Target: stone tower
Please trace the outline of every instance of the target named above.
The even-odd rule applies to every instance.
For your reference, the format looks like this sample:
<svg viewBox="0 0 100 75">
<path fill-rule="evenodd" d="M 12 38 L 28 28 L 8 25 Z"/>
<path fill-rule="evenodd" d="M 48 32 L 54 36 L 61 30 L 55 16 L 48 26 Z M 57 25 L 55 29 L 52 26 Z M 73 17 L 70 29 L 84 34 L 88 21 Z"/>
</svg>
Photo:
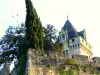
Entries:
<svg viewBox="0 0 100 75">
<path fill-rule="evenodd" d="M 89 57 L 90 58 L 91 58 L 93 54 L 92 53 L 92 47 L 87 41 L 86 37 L 86 33 L 85 29 L 79 32 L 78 32 L 68 19 L 67 20 L 64 25 L 60 32 L 59 33 L 58 41 L 62 43 L 63 43 L 63 50 L 65 53 L 67 58 L 68 57 L 72 57 L 74 55 L 78 55 L 76 54 L 80 55 L 84 55 Z"/>
</svg>

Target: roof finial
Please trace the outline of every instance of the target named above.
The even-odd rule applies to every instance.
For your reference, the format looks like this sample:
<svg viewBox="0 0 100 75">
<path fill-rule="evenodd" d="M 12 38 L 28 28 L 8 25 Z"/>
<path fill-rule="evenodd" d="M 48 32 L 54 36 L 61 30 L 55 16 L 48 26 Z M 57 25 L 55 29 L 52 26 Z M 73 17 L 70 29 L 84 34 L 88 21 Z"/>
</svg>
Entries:
<svg viewBox="0 0 100 75">
<path fill-rule="evenodd" d="M 68 19 L 68 13 L 67 15 L 67 21 Z"/>
</svg>

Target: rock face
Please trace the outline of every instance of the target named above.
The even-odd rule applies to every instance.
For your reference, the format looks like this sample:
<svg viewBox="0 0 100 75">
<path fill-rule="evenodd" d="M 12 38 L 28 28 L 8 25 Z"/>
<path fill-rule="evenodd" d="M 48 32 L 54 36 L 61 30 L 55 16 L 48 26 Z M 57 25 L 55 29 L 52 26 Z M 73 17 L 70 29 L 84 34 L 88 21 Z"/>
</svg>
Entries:
<svg viewBox="0 0 100 75">
<path fill-rule="evenodd" d="M 64 60 L 66 60 L 64 53 L 60 51 L 56 52 L 49 52 L 49 55 L 47 56 L 48 55 L 42 56 L 40 51 L 38 50 L 33 49 L 29 49 L 28 51 L 28 55 L 27 66 L 26 75 L 28 74 L 29 75 L 60 75 L 58 69 L 59 65 L 64 64 Z M 78 61 L 78 64 L 87 65 L 91 64 L 90 63 L 87 56 L 81 55 L 73 55 L 73 58 Z M 99 63 L 97 64 L 95 65 L 100 65 L 100 58 L 94 58 L 92 63 Z M 66 67 L 69 68 L 70 70 L 70 67 Z M 50 66 L 53 65 L 55 66 Z M 83 73 L 82 75 L 84 75 Z M 89 75 L 88 73 L 87 75 Z"/>
<path fill-rule="evenodd" d="M 79 64 L 83 64 L 84 65 L 89 64 L 88 56 L 80 55 L 73 55 L 73 58 L 77 60 Z"/>
<path fill-rule="evenodd" d="M 47 56 L 48 55 L 42 56 L 42 54 L 39 50 L 29 49 L 28 55 L 29 63 L 32 62 L 32 65 L 42 65 L 55 64 L 62 64 L 64 59 L 65 59 L 64 53 L 60 52 L 62 51 L 54 52 L 55 51 L 49 52 L 49 55 Z"/>
<path fill-rule="evenodd" d="M 26 74 L 24 75 L 61 75 L 59 72 L 59 67 L 66 62 L 63 62 L 67 59 L 62 51 L 55 51 L 55 52 L 53 51 L 48 53 L 50 54 L 42 56 L 42 54 L 39 50 L 31 49 L 30 49 L 28 50 L 27 59 Z M 95 57 L 94 59 L 93 57 L 93 62 L 89 62 L 88 58 L 87 56 L 79 55 L 73 55 L 73 57 L 77 62 L 77 64 L 82 64 L 84 66 L 92 64 L 95 66 L 93 67 L 100 67 L 100 58 Z M 64 65 L 66 66 L 65 69 L 67 71 L 73 67 L 75 68 L 75 65 Z M 80 70 L 80 75 L 90 75 L 88 71 L 88 73 L 81 72 Z M 13 73 L 17 73 L 16 72 L 16 69 L 12 71 L 15 71 L 11 73 L 13 74 L 10 75 L 17 75 Z M 78 71 L 77 71 L 75 75 L 77 75 Z M 100 71 L 99 69 L 98 73 Z"/>
<path fill-rule="evenodd" d="M 33 49 L 29 49 L 28 55 L 27 68 L 26 75 L 28 74 L 29 75 L 59 75 L 59 73 L 55 67 L 53 66 L 54 67 L 50 67 L 50 65 L 57 65 L 65 63 L 63 61 L 64 58 L 65 60 L 65 56 L 62 54 L 60 53 L 62 52 L 49 52 L 49 53 L 48 57 L 47 55 L 43 56 L 40 54 L 42 53 Z"/>
<path fill-rule="evenodd" d="M 93 64 L 97 67 L 100 67 L 100 57 L 93 57 L 92 60 L 93 60 Z"/>
</svg>

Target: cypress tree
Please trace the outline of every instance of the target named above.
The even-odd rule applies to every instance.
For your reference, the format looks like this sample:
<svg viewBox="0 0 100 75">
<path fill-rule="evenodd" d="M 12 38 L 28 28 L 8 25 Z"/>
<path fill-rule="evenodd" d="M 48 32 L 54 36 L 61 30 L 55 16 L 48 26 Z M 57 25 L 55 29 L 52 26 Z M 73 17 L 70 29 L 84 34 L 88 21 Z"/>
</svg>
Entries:
<svg viewBox="0 0 100 75">
<path fill-rule="evenodd" d="M 26 38 L 28 46 L 28 48 L 41 49 L 43 52 L 43 35 L 42 24 L 39 18 L 35 9 L 32 4 L 31 0 L 25 0 L 26 6 L 26 19 L 25 23 L 26 27 Z"/>
</svg>

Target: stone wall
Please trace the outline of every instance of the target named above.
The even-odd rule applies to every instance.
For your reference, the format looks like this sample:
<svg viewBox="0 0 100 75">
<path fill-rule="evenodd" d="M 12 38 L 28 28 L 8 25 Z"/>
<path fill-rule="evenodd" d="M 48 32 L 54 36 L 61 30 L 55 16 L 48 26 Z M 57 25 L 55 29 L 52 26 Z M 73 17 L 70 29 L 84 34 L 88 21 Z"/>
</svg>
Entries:
<svg viewBox="0 0 100 75">
<path fill-rule="evenodd" d="M 50 68 L 48 68 L 50 64 L 51 65 L 59 65 L 64 63 L 64 61 L 63 61 L 65 58 L 64 52 L 63 54 L 61 51 L 55 52 L 54 51 L 50 52 L 49 53 L 48 57 L 47 55 L 42 56 L 41 54 L 43 54 L 38 50 L 30 49 L 29 48 L 28 53 L 27 67 L 26 70 L 26 75 L 28 74 L 29 75 L 59 75 L 59 74 L 56 69 L 52 68 L 54 69 Z"/>
<path fill-rule="evenodd" d="M 100 67 L 100 57 L 94 57 L 92 58 L 94 66 L 99 67 Z"/>
<path fill-rule="evenodd" d="M 49 64 L 52 63 L 52 64 L 55 63 L 54 60 L 52 60 L 54 58 L 54 54 L 52 53 L 52 55 L 49 53 L 49 58 L 47 57 L 47 55 L 44 56 L 42 56 L 40 51 L 37 51 L 33 49 L 30 49 L 28 50 L 28 60 L 27 60 L 26 75 L 50 75 L 49 72 L 52 72 L 52 74 L 51 75 L 56 75 L 54 74 L 55 72 L 54 70 L 51 70 L 47 68 L 46 66 L 48 62 Z M 51 62 L 50 61 L 48 61 L 48 59 L 51 60 Z M 47 58 L 48 58 L 48 59 Z"/>
<path fill-rule="evenodd" d="M 80 55 L 73 55 L 72 57 L 77 60 L 79 64 L 85 65 L 89 64 L 89 61 L 88 56 Z"/>
<path fill-rule="evenodd" d="M 45 53 L 45 56 L 42 56 L 42 53 L 38 50 L 30 49 L 29 52 L 29 56 L 32 62 L 32 65 L 42 65 L 55 64 L 62 64 L 64 59 L 65 59 L 65 57 L 64 53 L 60 51 L 57 51 L 53 52 L 55 51 L 50 51 L 48 57 Z"/>
<path fill-rule="evenodd" d="M 28 58 L 27 62 L 26 71 L 26 75 L 60 75 L 58 71 L 59 66 L 62 64 L 64 64 L 64 60 L 66 60 L 66 58 L 63 52 L 61 51 L 57 51 L 53 52 L 55 51 L 50 51 L 48 55 L 46 55 L 42 56 L 42 53 L 38 50 L 33 49 L 29 49 L 28 51 L 27 58 Z M 78 64 L 89 65 L 90 63 L 87 56 L 81 55 L 73 55 L 73 57 L 76 61 L 77 59 Z M 98 67 L 99 64 L 100 66 L 100 58 L 95 58 L 97 57 L 93 58 L 93 60 L 92 64 L 93 64 Z M 11 75 L 16 75 L 13 73 L 17 73 L 15 71 L 17 70 L 13 70 Z M 70 69 L 70 65 L 69 67 L 67 66 L 68 69 Z"/>
<path fill-rule="evenodd" d="M 59 51 L 54 52 L 54 51 L 49 52 L 49 54 L 44 56 L 40 55 L 43 54 L 39 51 L 34 49 L 29 49 L 28 52 L 29 50 L 28 55 L 27 66 L 26 75 L 28 74 L 29 75 L 60 75 L 58 71 L 58 69 L 59 65 L 64 64 L 64 60 L 66 60 L 65 56 L 63 52 Z M 91 64 L 90 63 L 88 57 L 89 56 L 79 55 L 73 55 L 73 57 L 76 61 L 77 59 L 78 64 L 87 65 Z M 95 60 L 96 63 L 100 64 L 99 60 L 100 62 L 100 59 L 99 58 L 95 58 L 93 61 L 92 63 L 94 63 L 94 60 Z M 52 65 L 54 66 L 51 66 Z"/>
<path fill-rule="evenodd" d="M 48 67 L 44 65 L 40 66 L 41 65 L 37 66 L 33 65 L 35 66 L 30 66 L 30 69 L 28 71 L 28 75 L 59 75 L 59 73 L 58 71 L 55 67 L 51 66 L 53 67 Z M 27 74 L 26 73 L 26 75 L 27 75 Z"/>
</svg>

